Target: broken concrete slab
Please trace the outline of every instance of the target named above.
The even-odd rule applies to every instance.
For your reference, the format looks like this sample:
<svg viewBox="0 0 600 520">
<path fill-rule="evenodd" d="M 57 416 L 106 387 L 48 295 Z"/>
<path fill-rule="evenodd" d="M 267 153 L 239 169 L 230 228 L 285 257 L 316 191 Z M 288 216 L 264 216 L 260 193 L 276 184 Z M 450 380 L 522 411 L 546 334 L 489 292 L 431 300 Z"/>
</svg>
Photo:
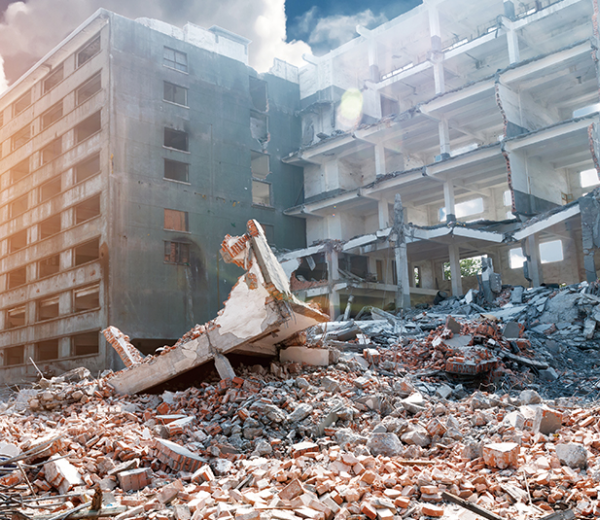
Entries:
<svg viewBox="0 0 600 520">
<path fill-rule="evenodd" d="M 280 351 L 280 361 L 283 363 L 291 362 L 300 363 L 313 366 L 329 366 L 329 351 L 325 349 L 304 347 L 305 346 L 297 346 L 295 347 L 289 347 Z"/>
</svg>

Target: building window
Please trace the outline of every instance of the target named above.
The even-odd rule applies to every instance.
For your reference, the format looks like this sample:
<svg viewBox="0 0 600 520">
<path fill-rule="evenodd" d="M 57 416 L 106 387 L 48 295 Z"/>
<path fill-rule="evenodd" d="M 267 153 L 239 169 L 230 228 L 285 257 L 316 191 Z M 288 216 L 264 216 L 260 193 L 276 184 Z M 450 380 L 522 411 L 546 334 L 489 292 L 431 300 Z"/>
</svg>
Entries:
<svg viewBox="0 0 600 520">
<path fill-rule="evenodd" d="M 43 165 L 47 164 L 51 162 L 57 158 L 62 154 L 62 137 L 59 137 L 44 147 L 41 151 L 41 164 Z"/>
<path fill-rule="evenodd" d="M 30 172 L 30 166 L 29 157 L 19 163 L 14 167 L 10 171 L 10 183 L 13 184 L 19 181 L 27 176 Z"/>
<path fill-rule="evenodd" d="M 17 288 L 26 284 L 26 267 L 21 267 L 12 271 L 7 274 L 7 285 L 8 289 L 13 289 Z"/>
<path fill-rule="evenodd" d="M 99 283 L 97 283 L 92 285 L 73 290 L 73 312 L 77 313 L 89 311 L 100 307 L 99 292 Z"/>
<path fill-rule="evenodd" d="M 74 356 L 83 356 L 97 354 L 99 353 L 99 332 L 89 332 L 72 336 L 71 341 L 71 354 Z"/>
<path fill-rule="evenodd" d="M 44 278 L 48 276 L 54 275 L 60 271 L 60 256 L 61 255 L 57 254 L 38 261 L 37 269 L 38 273 L 38 278 Z"/>
<path fill-rule="evenodd" d="M 59 316 L 59 296 L 53 296 L 53 297 L 41 299 L 36 302 L 37 321 L 43 321 L 56 318 Z"/>
<path fill-rule="evenodd" d="M 182 231 L 189 232 L 189 225 L 188 212 L 181 211 L 169 209 L 164 209 L 164 229 L 178 231 Z"/>
<path fill-rule="evenodd" d="M 540 262 L 543 264 L 563 261 L 564 257 L 563 253 L 562 240 L 556 240 L 539 244 Z"/>
<path fill-rule="evenodd" d="M 164 163 L 164 178 L 171 180 L 188 183 L 189 181 L 189 164 L 171 160 L 165 158 Z"/>
<path fill-rule="evenodd" d="M 14 308 L 6 310 L 6 324 L 5 328 L 10 329 L 23 326 L 26 324 L 26 307 L 24 306 Z"/>
<path fill-rule="evenodd" d="M 164 100 L 169 102 L 188 107 L 187 97 L 188 89 L 165 81 L 164 84 Z"/>
<path fill-rule="evenodd" d="M 268 140 L 268 119 L 266 115 L 261 113 L 255 112 L 251 112 L 250 124 L 251 136 L 255 139 L 262 143 Z"/>
<path fill-rule="evenodd" d="M 61 175 L 43 184 L 40 188 L 40 202 L 44 202 L 48 200 L 61 193 Z"/>
<path fill-rule="evenodd" d="M 81 122 L 75 127 L 75 138 L 76 144 L 78 144 L 92 136 L 97 133 L 101 131 L 101 112 L 99 111 L 94 114 Z"/>
<path fill-rule="evenodd" d="M 269 175 L 270 171 L 269 155 L 263 153 L 252 151 L 251 154 L 251 165 L 252 177 L 257 179 L 264 180 Z"/>
<path fill-rule="evenodd" d="M 413 277 L 414 287 L 416 288 L 420 288 L 421 286 L 421 279 L 422 279 L 420 266 L 414 266 L 413 269 Z"/>
<path fill-rule="evenodd" d="M 14 218 L 26 212 L 28 208 L 28 193 L 15 200 L 9 204 L 10 214 L 11 218 Z"/>
<path fill-rule="evenodd" d="M 187 62 L 187 55 L 184 53 L 164 46 L 163 63 L 164 67 L 165 66 L 179 71 L 186 72 L 188 71 Z"/>
<path fill-rule="evenodd" d="M 8 252 L 13 253 L 26 247 L 27 245 L 27 230 L 25 229 L 14 234 L 8 238 Z"/>
<path fill-rule="evenodd" d="M 100 215 L 100 196 L 99 194 L 95 196 L 82 202 L 75 206 L 75 224 L 79 224 L 96 217 Z"/>
<path fill-rule="evenodd" d="M 95 260 L 98 260 L 100 256 L 99 250 L 100 244 L 100 238 L 95 239 L 75 247 L 74 250 L 74 254 L 75 266 L 82 265 Z"/>
<path fill-rule="evenodd" d="M 251 76 L 249 78 L 249 91 L 253 106 L 255 109 L 263 112 L 267 111 L 268 106 L 267 95 L 267 85 L 265 81 Z"/>
<path fill-rule="evenodd" d="M 265 206 L 271 206 L 271 185 L 263 181 L 252 179 L 252 200 L 253 204 Z"/>
<path fill-rule="evenodd" d="M 12 366 L 24 364 L 24 354 L 25 350 L 24 346 L 16 346 L 3 349 L 3 353 L 4 361 L 3 366 Z"/>
<path fill-rule="evenodd" d="M 86 44 L 84 46 L 77 54 L 77 68 L 81 67 L 85 63 L 101 51 L 101 44 L 100 35 L 98 35 L 95 37 Z"/>
<path fill-rule="evenodd" d="M 598 175 L 598 173 L 595 168 L 590 169 L 586 170 L 580 172 L 580 184 L 582 188 L 585 188 L 598 185 L 600 182 Z"/>
<path fill-rule="evenodd" d="M 40 222 L 39 227 L 39 236 L 40 240 L 42 240 L 58 233 L 61 231 L 61 214 L 56 214 Z"/>
<path fill-rule="evenodd" d="M 183 243 L 181 242 L 165 241 L 164 258 L 165 263 L 177 264 L 182 265 L 189 265 L 189 253 L 190 249 L 189 244 Z"/>
<path fill-rule="evenodd" d="M 63 102 L 62 100 L 54 105 L 42 115 L 42 130 L 46 129 L 59 120 L 63 117 Z"/>
<path fill-rule="evenodd" d="M 82 104 L 89 99 L 95 94 L 101 90 L 101 72 L 99 72 L 88 80 L 76 90 L 76 102 L 78 106 Z"/>
<path fill-rule="evenodd" d="M 182 151 L 188 151 L 188 136 L 187 132 L 165 127 L 164 130 L 164 146 L 170 148 Z"/>
<path fill-rule="evenodd" d="M 95 175 L 100 172 L 100 158 L 99 153 L 93 156 L 80 163 L 74 167 L 74 182 L 77 183 L 81 182 Z"/>
<path fill-rule="evenodd" d="M 31 90 L 30 90 L 24 94 L 18 99 L 13 103 L 14 111 L 14 117 L 23 111 L 27 108 L 27 107 L 31 105 L 32 101 Z"/>
<path fill-rule="evenodd" d="M 35 345 L 35 355 L 36 361 L 50 361 L 55 360 L 59 358 L 59 343 L 58 339 L 53 339 L 40 342 Z"/>
<path fill-rule="evenodd" d="M 16 150 L 28 142 L 31 138 L 31 132 L 30 125 L 26 126 L 15 133 L 12 137 L 12 151 Z"/>
<path fill-rule="evenodd" d="M 62 81 L 64 77 L 64 68 L 62 64 L 56 68 L 54 72 L 50 73 L 46 79 L 43 84 L 43 90 L 44 94 L 48 92 L 52 89 Z"/>
</svg>

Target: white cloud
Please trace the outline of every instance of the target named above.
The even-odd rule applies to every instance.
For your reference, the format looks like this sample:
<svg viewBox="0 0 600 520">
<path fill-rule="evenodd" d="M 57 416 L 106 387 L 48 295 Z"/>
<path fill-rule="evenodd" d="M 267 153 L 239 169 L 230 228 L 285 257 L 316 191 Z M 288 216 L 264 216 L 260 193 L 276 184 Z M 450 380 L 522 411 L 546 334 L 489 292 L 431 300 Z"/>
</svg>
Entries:
<svg viewBox="0 0 600 520">
<path fill-rule="evenodd" d="M 3 68 L 4 62 L 2 56 L 0 56 L 0 94 L 2 94 L 8 87 L 8 82 L 6 78 L 6 76 L 4 72 L 4 66 Z"/>
</svg>

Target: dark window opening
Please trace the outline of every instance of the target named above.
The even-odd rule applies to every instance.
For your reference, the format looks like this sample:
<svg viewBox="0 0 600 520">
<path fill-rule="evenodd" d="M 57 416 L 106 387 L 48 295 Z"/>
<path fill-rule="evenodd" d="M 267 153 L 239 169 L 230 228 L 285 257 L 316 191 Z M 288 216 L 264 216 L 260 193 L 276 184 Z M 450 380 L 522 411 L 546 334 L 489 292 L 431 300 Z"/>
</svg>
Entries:
<svg viewBox="0 0 600 520">
<path fill-rule="evenodd" d="M 395 260 L 392 260 L 392 284 L 394 285 L 398 285 L 397 271 L 396 262 Z"/>
<path fill-rule="evenodd" d="M 7 280 L 8 289 L 13 289 L 22 286 L 26 284 L 26 267 L 22 267 L 12 271 L 8 273 Z"/>
<path fill-rule="evenodd" d="M 61 100 L 42 115 L 42 130 L 44 130 L 50 126 L 54 123 L 62 118 L 63 114 L 63 101 Z"/>
<path fill-rule="evenodd" d="M 165 159 L 164 162 L 164 178 L 181 182 L 189 182 L 189 165 L 181 162 Z"/>
<path fill-rule="evenodd" d="M 56 234 L 61 231 L 61 215 L 57 214 L 50 217 L 39 223 L 39 235 L 41 240 Z"/>
<path fill-rule="evenodd" d="M 168 209 L 164 209 L 164 229 L 178 231 L 189 231 L 189 223 L 188 212 L 186 212 Z"/>
<path fill-rule="evenodd" d="M 75 135 L 76 145 L 87 139 L 101 130 L 101 112 L 99 111 L 97 112 L 80 123 L 75 127 Z"/>
<path fill-rule="evenodd" d="M 75 206 L 75 223 L 78 224 L 84 222 L 100 215 L 100 195 L 97 195 Z"/>
<path fill-rule="evenodd" d="M 100 307 L 99 292 L 99 284 L 96 284 L 73 290 L 73 311 L 76 313 L 89 311 Z"/>
<path fill-rule="evenodd" d="M 187 72 L 187 55 L 184 53 L 164 46 L 163 63 L 164 65 L 170 68 L 184 72 Z"/>
<path fill-rule="evenodd" d="M 31 138 L 31 132 L 30 125 L 26 126 L 15 133 L 12 137 L 12 149 L 13 151 L 19 148 L 28 142 Z"/>
<path fill-rule="evenodd" d="M 36 302 L 37 312 L 37 321 L 43 321 L 59 317 L 59 296 L 54 296 L 54 297 L 42 299 Z"/>
<path fill-rule="evenodd" d="M 77 54 L 77 67 L 81 66 L 88 61 L 93 57 L 100 52 L 101 48 L 101 44 L 100 35 L 98 35 L 87 43 Z"/>
<path fill-rule="evenodd" d="M 189 253 L 190 249 L 189 244 L 178 242 L 165 241 L 165 248 L 164 252 L 165 256 L 164 262 L 169 263 L 183 265 L 189 265 Z"/>
<path fill-rule="evenodd" d="M 414 287 L 419 288 L 421 287 L 421 282 L 422 278 L 421 274 L 421 270 L 420 266 L 414 266 L 413 269 L 413 275 Z"/>
<path fill-rule="evenodd" d="M 38 262 L 38 278 L 44 278 L 48 276 L 54 275 L 60 271 L 60 255 L 57 254 L 50 257 L 43 259 Z"/>
<path fill-rule="evenodd" d="M 381 260 L 376 260 L 376 271 L 377 281 L 382 282 L 386 281 L 385 280 L 384 276 L 383 261 Z"/>
<path fill-rule="evenodd" d="M 365 279 L 369 279 L 368 266 L 368 258 L 364 256 L 348 254 L 341 254 L 339 260 L 339 268 L 361 278 Z"/>
<path fill-rule="evenodd" d="M 14 218 L 26 212 L 28 208 L 28 194 L 25 194 L 9 204 L 11 218 Z"/>
<path fill-rule="evenodd" d="M 88 80 L 76 90 L 76 103 L 78 106 L 82 104 L 89 99 L 95 94 L 101 90 L 101 73 L 99 72 Z"/>
<path fill-rule="evenodd" d="M 268 120 L 266 115 L 255 112 L 251 112 L 250 124 L 251 136 L 255 139 L 262 143 L 268 140 L 268 126 L 267 122 Z"/>
<path fill-rule="evenodd" d="M 41 161 L 42 165 L 47 164 L 54 160 L 60 156 L 62 152 L 62 137 L 59 137 L 44 147 L 41 151 Z"/>
<path fill-rule="evenodd" d="M 10 170 L 10 179 L 11 185 L 15 183 L 26 177 L 30 172 L 30 163 L 29 158 L 22 161 Z"/>
<path fill-rule="evenodd" d="M 253 204 L 265 206 L 272 206 L 271 195 L 271 184 L 258 180 L 252 179 L 252 200 Z"/>
<path fill-rule="evenodd" d="M 4 349 L 4 366 L 12 366 L 24 364 L 24 354 L 25 350 L 24 346 L 17 346 Z"/>
<path fill-rule="evenodd" d="M 100 158 L 99 153 L 93 156 L 78 164 L 74 169 L 74 182 L 78 183 L 100 172 Z"/>
<path fill-rule="evenodd" d="M 16 233 L 8 238 L 8 248 L 10 254 L 24 248 L 27 246 L 27 230 L 23 230 Z"/>
<path fill-rule="evenodd" d="M 75 262 L 75 266 L 77 266 L 99 259 L 99 245 L 101 239 L 97 238 L 74 248 L 74 252 Z"/>
<path fill-rule="evenodd" d="M 40 187 L 40 202 L 44 202 L 48 200 L 61 193 L 61 177 L 59 176 L 53 179 L 52 179 L 44 184 Z"/>
<path fill-rule="evenodd" d="M 164 128 L 164 146 L 170 148 L 176 149 L 182 151 L 188 151 L 188 136 L 187 132 L 183 131 L 176 130 L 171 128 Z"/>
<path fill-rule="evenodd" d="M 255 109 L 263 112 L 267 111 L 268 104 L 267 99 L 267 86 L 266 82 L 257 78 L 250 76 L 249 79 L 250 97 L 251 95 L 252 102 Z"/>
<path fill-rule="evenodd" d="M 6 313 L 6 329 L 10 329 L 23 326 L 26 324 L 26 306 L 22 306 L 11 309 L 8 309 Z"/>
<path fill-rule="evenodd" d="M 73 356 L 82 356 L 96 354 L 99 352 L 99 336 L 98 332 L 90 332 L 76 335 L 71 338 L 72 342 L 71 347 Z"/>
<path fill-rule="evenodd" d="M 269 155 L 253 151 L 251 153 L 251 165 L 252 177 L 263 180 L 269 175 L 270 171 Z"/>
<path fill-rule="evenodd" d="M 188 89 L 168 82 L 164 82 L 164 100 L 184 106 L 188 107 L 187 97 Z"/>
<path fill-rule="evenodd" d="M 59 355 L 59 343 L 58 339 L 53 339 L 40 342 L 35 346 L 35 353 L 36 361 L 49 361 L 53 360 L 58 359 Z"/>
<path fill-rule="evenodd" d="M 48 92 L 62 81 L 64 77 L 64 68 L 62 63 L 54 72 L 50 73 L 46 80 L 44 82 L 43 88 L 44 94 Z"/>
<path fill-rule="evenodd" d="M 14 101 L 14 115 L 16 116 L 24 110 L 29 106 L 30 106 L 32 101 L 31 90 L 22 95 L 18 100 Z"/>
</svg>

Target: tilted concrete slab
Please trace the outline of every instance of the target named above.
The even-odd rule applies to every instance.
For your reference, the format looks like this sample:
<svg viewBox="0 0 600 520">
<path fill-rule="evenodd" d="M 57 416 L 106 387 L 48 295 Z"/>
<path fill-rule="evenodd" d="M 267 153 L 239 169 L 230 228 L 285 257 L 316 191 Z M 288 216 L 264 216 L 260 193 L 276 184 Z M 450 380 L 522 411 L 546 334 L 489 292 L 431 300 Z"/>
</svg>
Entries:
<svg viewBox="0 0 600 520">
<path fill-rule="evenodd" d="M 224 365 L 224 354 L 234 352 L 265 354 L 277 352 L 274 346 L 299 332 L 320 322 L 328 321 L 329 317 L 312 308 L 295 298 L 291 291 L 288 278 L 269 247 L 261 227 L 256 221 L 248 221 L 248 233 L 240 237 L 226 237 L 221 248 L 221 253 L 225 261 L 234 263 L 246 269 L 246 273 L 236 283 L 217 318 L 204 325 L 198 337 L 180 345 L 172 347 L 159 355 L 146 358 L 142 362 L 134 364 L 110 377 L 108 381 L 120 394 L 134 394 L 155 386 L 212 360 L 218 358 L 221 375 L 233 373 Z M 104 332 L 109 341 L 116 336 L 110 327 Z M 131 350 L 134 346 L 128 345 L 127 363 L 131 363 Z M 123 351 L 122 338 L 120 338 L 118 353 Z"/>
</svg>

